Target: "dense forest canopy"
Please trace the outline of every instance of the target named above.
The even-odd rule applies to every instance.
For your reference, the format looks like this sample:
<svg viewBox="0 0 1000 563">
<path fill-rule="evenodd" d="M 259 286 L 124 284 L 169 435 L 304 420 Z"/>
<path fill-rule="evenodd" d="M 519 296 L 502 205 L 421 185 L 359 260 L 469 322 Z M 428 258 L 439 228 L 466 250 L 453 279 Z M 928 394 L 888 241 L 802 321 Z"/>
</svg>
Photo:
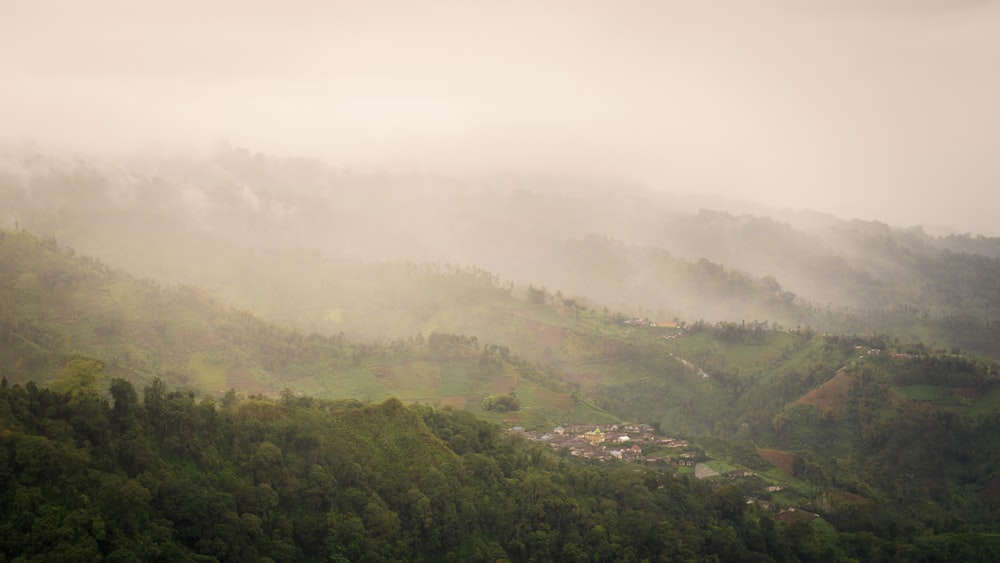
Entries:
<svg viewBox="0 0 1000 563">
<path fill-rule="evenodd" d="M 68 382 L 62 391 L 4 382 L 0 394 L 1 554 L 9 560 L 89 561 L 104 556 L 113 561 L 429 561 L 564 560 L 568 561 L 779 560 L 994 560 L 1000 553 L 998 536 L 943 531 L 930 535 L 895 529 L 876 534 L 855 522 L 851 533 L 813 524 L 815 517 L 780 519 L 745 501 L 746 492 L 731 482 L 702 482 L 666 469 L 622 464 L 588 464 L 550 452 L 461 411 L 404 405 L 395 399 L 377 405 L 319 400 L 287 394 L 278 401 L 228 395 L 220 401 L 167 388 L 157 379 L 140 392 L 123 379 L 111 380 L 108 397 L 95 390 L 101 363 L 81 358 L 66 365 Z M 867 510 L 858 506 L 852 518 L 866 518 Z"/>
</svg>

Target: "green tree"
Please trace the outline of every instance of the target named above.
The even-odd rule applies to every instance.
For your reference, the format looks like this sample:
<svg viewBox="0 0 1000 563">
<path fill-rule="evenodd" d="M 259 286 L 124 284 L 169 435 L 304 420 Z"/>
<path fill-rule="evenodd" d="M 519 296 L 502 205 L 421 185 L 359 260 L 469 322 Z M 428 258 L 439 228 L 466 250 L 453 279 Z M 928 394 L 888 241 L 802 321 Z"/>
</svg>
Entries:
<svg viewBox="0 0 1000 563">
<path fill-rule="evenodd" d="M 96 397 L 99 392 L 100 385 L 103 381 L 104 371 L 104 364 L 98 360 L 86 358 L 74 358 L 67 361 L 57 380 L 52 385 L 53 390 L 70 398 L 72 402 L 80 401 L 87 397 Z"/>
</svg>

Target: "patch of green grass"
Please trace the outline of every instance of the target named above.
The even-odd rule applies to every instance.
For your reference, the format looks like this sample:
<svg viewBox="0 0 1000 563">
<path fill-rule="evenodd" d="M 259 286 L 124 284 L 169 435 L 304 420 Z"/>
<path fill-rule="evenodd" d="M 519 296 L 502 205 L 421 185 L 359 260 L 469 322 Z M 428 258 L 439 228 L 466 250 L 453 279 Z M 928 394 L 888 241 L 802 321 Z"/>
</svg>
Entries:
<svg viewBox="0 0 1000 563">
<path fill-rule="evenodd" d="M 722 460 L 716 459 L 712 459 L 705 462 L 706 465 L 721 474 L 723 474 L 740 468 L 730 464 Z"/>
<path fill-rule="evenodd" d="M 227 381 L 227 373 L 230 366 L 225 363 L 211 361 L 206 359 L 206 353 L 202 352 L 198 352 L 191 355 L 189 359 L 188 366 L 193 373 L 194 377 L 193 383 L 197 388 L 209 390 L 213 390 L 226 389 Z"/>
<path fill-rule="evenodd" d="M 521 409 L 517 411 L 498 413 L 483 411 L 480 407 L 482 396 L 470 396 L 470 405 L 476 405 L 472 409 L 477 415 L 492 422 L 501 423 L 505 420 L 516 419 L 518 424 L 533 430 L 545 431 L 562 424 L 603 424 L 621 421 L 617 418 L 583 400 L 575 400 L 568 394 L 554 392 L 529 381 L 521 380 L 515 392 L 521 401 Z"/>
<path fill-rule="evenodd" d="M 438 392 L 443 396 L 463 395 L 469 393 L 475 383 L 472 379 L 473 367 L 470 361 L 442 361 L 436 363 L 438 370 Z"/>
<path fill-rule="evenodd" d="M 410 400 L 435 398 L 439 396 L 438 382 L 440 370 L 436 364 L 424 361 L 392 363 L 382 367 L 392 375 L 383 384 L 391 394 L 403 400 Z M 387 383 L 391 379 L 391 385 Z"/>
<path fill-rule="evenodd" d="M 361 366 L 347 370 L 332 371 L 318 377 L 325 390 L 323 397 L 328 398 L 355 398 L 363 400 L 380 400 L 393 395 L 373 377 L 368 366 Z"/>
<path fill-rule="evenodd" d="M 970 414 L 974 416 L 990 414 L 1000 411 L 1000 384 L 995 384 L 986 393 L 977 400 L 970 410 Z"/>
<path fill-rule="evenodd" d="M 943 397 L 943 389 L 936 386 L 928 385 L 906 385 L 904 386 L 891 386 L 891 389 L 905 399 L 915 401 L 935 401 Z"/>
</svg>

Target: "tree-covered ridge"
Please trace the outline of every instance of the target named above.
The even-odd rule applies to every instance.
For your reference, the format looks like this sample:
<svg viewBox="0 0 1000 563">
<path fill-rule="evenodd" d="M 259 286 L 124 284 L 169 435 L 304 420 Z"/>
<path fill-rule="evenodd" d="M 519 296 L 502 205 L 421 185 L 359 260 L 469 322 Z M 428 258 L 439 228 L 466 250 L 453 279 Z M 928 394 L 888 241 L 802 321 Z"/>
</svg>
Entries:
<svg viewBox="0 0 1000 563">
<path fill-rule="evenodd" d="M 201 391 L 219 392 L 234 386 L 248 392 L 270 392 L 284 387 L 283 381 L 319 364 L 333 367 L 346 365 L 354 350 L 342 338 L 309 336 L 262 321 L 244 311 L 224 307 L 204 291 L 190 286 L 164 288 L 149 279 L 138 280 L 122 272 L 113 270 L 91 257 L 75 256 L 72 250 L 59 247 L 54 239 L 39 239 L 22 232 L 0 231 L 0 360 L 0 373 L 16 380 L 30 376 L 51 379 L 69 354 L 80 353 L 104 359 L 112 373 L 134 382 L 147 382 L 158 376 Z"/>
<path fill-rule="evenodd" d="M 46 561 L 327 561 L 498 561 L 846 560 L 853 557 L 868 560 L 993 560 L 1000 555 L 1000 544 L 994 536 L 968 533 L 889 535 L 840 533 L 813 517 L 786 523 L 747 503 L 739 487 L 727 482 L 702 482 L 661 470 L 621 464 L 586 464 L 549 453 L 542 444 L 527 442 L 465 412 L 404 405 L 393 399 L 380 404 L 326 401 L 286 393 L 280 400 L 242 399 L 231 393 L 219 402 L 166 388 L 156 379 L 140 393 L 123 379 L 111 380 L 109 398 L 98 393 L 92 385 L 101 365 L 82 357 L 66 367 L 68 375 L 81 376 L 60 392 L 32 384 L 0 386 L 0 556 L 5 560 Z"/>
<path fill-rule="evenodd" d="M 439 310 L 451 310 L 462 334 L 442 332 L 366 344 L 343 338 L 308 335 L 266 323 L 246 312 L 220 307 L 202 291 L 140 281 L 22 232 L 6 232 L 0 241 L 1 371 L 10 381 L 44 380 L 56 394 L 80 401 L 81 389 L 106 390 L 92 357 L 102 358 L 109 378 L 120 378 L 137 387 L 182 388 L 223 400 L 222 389 L 269 394 L 291 404 L 301 396 L 377 400 L 396 395 L 402 402 L 460 406 L 493 421 L 550 431 L 556 424 L 637 421 L 656 424 L 674 436 L 715 438 L 714 462 L 768 471 L 769 482 L 794 485 L 791 503 L 820 513 L 842 530 L 877 529 L 881 538 L 941 531 L 993 530 L 1000 446 L 993 436 L 1000 395 L 995 361 L 883 335 L 847 336 L 818 333 L 808 327 L 787 328 L 768 322 L 656 322 L 602 310 L 582 299 L 530 285 L 523 293 L 481 270 L 384 264 L 400 279 L 388 293 L 371 292 L 388 314 L 414 296 L 406 287 L 417 279 L 442 295 Z M 448 446 L 459 454 L 467 453 L 468 438 L 447 438 Z M 168 425 L 159 430 L 170 448 L 188 436 L 170 438 Z M 395 442 L 375 442 L 372 447 L 395 449 Z"/>
<path fill-rule="evenodd" d="M 526 407 L 519 415 L 532 424 L 547 424 L 551 421 L 605 421 L 614 417 L 570 396 L 573 388 L 553 372 L 510 350 L 472 336 L 435 332 L 388 340 L 352 341 L 343 336 L 311 335 L 263 321 L 246 311 L 226 307 L 200 289 L 189 287 L 162 287 L 149 280 L 138 280 L 57 245 L 53 239 L 38 239 L 24 232 L 0 231 L 0 373 L 12 381 L 54 382 L 67 358 L 79 353 L 105 360 L 109 374 L 142 387 L 158 376 L 168 384 L 218 396 L 231 387 L 246 393 L 276 396 L 284 387 L 315 396 L 380 400 L 390 396 L 473 409 L 488 414 L 482 407 L 485 397 L 519 391 Z M 376 266 L 407 282 L 366 295 L 371 309 L 387 316 L 400 315 L 400 309 L 413 310 L 414 293 L 426 297 L 432 285 L 455 317 L 476 317 L 485 309 L 494 327 L 492 335 L 514 334 L 516 340 L 525 320 L 518 315 L 531 307 L 485 271 L 396 264 Z M 433 308 L 438 306 L 427 300 L 422 306 Z"/>
<path fill-rule="evenodd" d="M 455 306 L 422 273 L 392 271 L 371 262 L 455 263 L 491 272 L 522 285 L 547 286 L 621 310 L 708 321 L 757 319 L 836 332 L 882 332 L 1000 356 L 1000 299 L 995 282 L 1000 266 L 998 239 L 964 236 L 934 237 L 917 228 L 902 229 L 871 221 L 843 220 L 814 213 L 774 213 L 774 217 L 686 209 L 667 196 L 632 188 L 616 191 L 597 186 L 563 185 L 555 179 L 495 180 L 479 184 L 425 174 L 366 172 L 338 169 L 314 160 L 273 158 L 241 149 L 223 149 L 197 157 L 151 157 L 111 162 L 28 153 L 0 155 L 0 197 L 6 204 L 0 219 L 7 227 L 19 224 L 143 276 L 204 287 L 272 321 L 327 334 L 344 333 L 360 340 L 404 338 L 421 331 L 479 334 L 453 325 Z M 372 299 L 373 293 L 394 299 Z"/>
</svg>

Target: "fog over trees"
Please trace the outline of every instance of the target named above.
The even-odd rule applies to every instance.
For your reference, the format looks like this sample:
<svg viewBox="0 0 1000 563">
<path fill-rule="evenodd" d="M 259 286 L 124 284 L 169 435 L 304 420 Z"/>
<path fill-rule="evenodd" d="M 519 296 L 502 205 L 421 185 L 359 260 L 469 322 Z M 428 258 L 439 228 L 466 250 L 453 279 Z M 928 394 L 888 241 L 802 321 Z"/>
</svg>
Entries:
<svg viewBox="0 0 1000 563">
<path fill-rule="evenodd" d="M 461 177 L 503 174 L 556 175 L 638 182 L 650 190 L 761 203 L 777 208 L 810 209 L 908 227 L 918 224 L 996 236 L 996 188 L 1000 85 L 996 75 L 1000 15 L 997 3 L 976 1 L 796 2 L 769 0 L 744 5 L 635 0 L 610 4 L 600 1 L 475 3 L 446 0 L 419 2 L 216 1 L 210 6 L 188 0 L 153 6 L 115 0 L 80 3 L 15 0 L 4 4 L 0 19 L 0 66 L 6 79 L 0 98 L 1 141 L 119 155 L 144 147 L 207 147 L 225 139 L 263 154 L 321 158 L 336 167 L 408 169 Z"/>
<path fill-rule="evenodd" d="M 0 466 L 0 560 L 231 561 L 370 560 L 523 560 L 996 561 L 1000 550 L 1000 257 L 1000 158 L 1000 3 L 980 0 L 532 1 L 176 0 L 172 2 L 9 0 L 0 3 Z"/>
<path fill-rule="evenodd" d="M 1000 301 L 988 288 L 997 271 L 998 241 L 979 237 L 933 237 L 921 230 L 817 214 L 774 212 L 774 217 L 698 209 L 697 202 L 626 184 L 577 181 L 563 177 L 496 177 L 476 182 L 441 175 L 343 169 L 318 160 L 271 157 L 240 148 L 219 147 L 203 155 L 133 157 L 129 159 L 78 158 L 26 150 L 6 152 L 0 163 L 0 192 L 6 203 L 3 222 L 48 235 L 80 252 L 101 257 L 116 266 L 173 283 L 195 283 L 284 322 L 300 323 L 292 310 L 268 310 L 268 303 L 298 295 L 300 308 L 334 307 L 354 291 L 345 264 L 392 262 L 448 264 L 482 268 L 504 283 L 540 286 L 628 311 L 647 311 L 659 317 L 715 320 L 768 319 L 787 324 L 816 323 L 802 307 L 843 307 L 866 310 L 905 306 L 933 314 L 970 312 L 990 316 Z"/>
</svg>

